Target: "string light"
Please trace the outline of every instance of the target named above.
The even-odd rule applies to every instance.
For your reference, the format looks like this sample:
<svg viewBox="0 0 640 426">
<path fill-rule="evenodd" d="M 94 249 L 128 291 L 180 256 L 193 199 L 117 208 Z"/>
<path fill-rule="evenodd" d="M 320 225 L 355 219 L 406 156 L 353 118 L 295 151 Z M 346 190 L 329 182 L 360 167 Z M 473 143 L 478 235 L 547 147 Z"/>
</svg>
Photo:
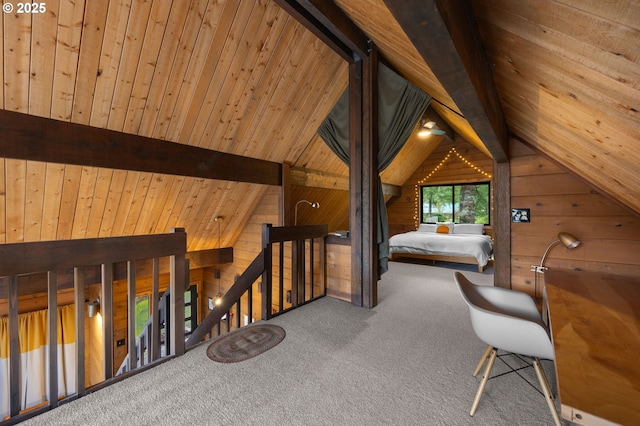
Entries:
<svg viewBox="0 0 640 426">
<path fill-rule="evenodd" d="M 457 151 L 453 146 L 439 164 L 415 185 L 415 199 L 414 218 L 416 230 L 419 224 L 419 213 L 420 191 L 420 187 L 423 185 L 439 170 L 455 155 L 459 159 L 468 167 L 483 175 L 485 178 L 491 179 L 492 175 L 484 171 L 469 161 L 459 153 Z"/>
</svg>

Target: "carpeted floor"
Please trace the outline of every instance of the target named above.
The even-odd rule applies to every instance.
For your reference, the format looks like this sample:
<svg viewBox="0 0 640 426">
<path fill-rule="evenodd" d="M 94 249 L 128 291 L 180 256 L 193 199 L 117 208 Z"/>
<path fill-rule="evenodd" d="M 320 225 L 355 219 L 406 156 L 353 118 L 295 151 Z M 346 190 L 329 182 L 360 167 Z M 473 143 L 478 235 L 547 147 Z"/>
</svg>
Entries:
<svg viewBox="0 0 640 426">
<path fill-rule="evenodd" d="M 286 329 L 286 339 L 268 351 L 240 363 L 222 364 L 207 359 L 205 344 L 172 361 L 53 410 L 25 423 L 32 425 L 174 425 L 189 424 L 212 425 L 550 425 L 552 421 L 543 397 L 520 377 L 511 374 L 490 380 L 475 417 L 468 414 L 479 379 L 470 376 L 485 347 L 472 332 L 466 307 L 457 293 L 450 268 L 393 262 L 379 285 L 379 305 L 373 309 L 358 308 L 348 303 L 326 297 L 269 321 Z M 492 285 L 493 275 L 464 271 L 470 279 L 484 285 Z M 555 391 L 553 362 L 543 360 L 543 366 Z M 522 371 L 533 383 L 537 383 L 532 368 Z M 501 362 L 496 362 L 496 373 L 506 370 Z"/>
</svg>

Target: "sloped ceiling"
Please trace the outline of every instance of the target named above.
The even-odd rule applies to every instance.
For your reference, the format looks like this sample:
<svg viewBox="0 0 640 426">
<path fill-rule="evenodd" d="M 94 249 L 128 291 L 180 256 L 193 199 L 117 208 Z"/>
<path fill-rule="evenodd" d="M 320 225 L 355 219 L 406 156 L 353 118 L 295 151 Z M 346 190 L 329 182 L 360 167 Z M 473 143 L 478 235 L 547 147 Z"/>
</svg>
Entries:
<svg viewBox="0 0 640 426">
<path fill-rule="evenodd" d="M 347 84 L 347 64 L 270 0 L 252 1 L 142 1 L 136 0 L 86 1 L 48 0 L 45 14 L 5 13 L 0 21 L 3 95 L 0 106 L 4 109 L 278 162 L 295 162 L 313 138 L 316 129 Z M 12 242 L 169 232 L 173 226 L 187 229 L 189 251 L 217 246 L 217 239 L 211 231 L 214 216 L 224 217 L 222 246 L 231 245 L 265 190 L 264 186 L 175 176 L 7 159 L 0 161 L 0 242 Z"/>
<path fill-rule="evenodd" d="M 640 178 L 636 165 L 640 163 L 640 11 L 640 3 L 632 0 L 599 1 L 543 0 L 472 0 L 473 10 L 510 133 L 539 150 L 607 195 L 640 214 Z M 365 33 L 375 41 L 384 56 L 409 79 L 439 100 L 434 106 L 456 131 L 474 144 L 478 143 L 477 137 L 456 113 L 461 113 L 454 99 L 450 98 L 430 71 L 428 58 L 421 57 L 407 36 L 405 30 L 398 25 L 383 0 L 360 2 L 337 0 L 338 4 Z M 406 1 L 404 5 L 418 15 L 427 17 L 420 25 L 429 25 L 427 10 L 434 2 Z"/>
<path fill-rule="evenodd" d="M 242 1 L 47 0 L 45 14 L 4 13 L 0 22 L 2 109 L 165 140 L 344 175 L 347 169 L 318 139 L 314 131 L 347 86 L 347 63 L 270 0 Z M 640 213 L 639 141 L 640 3 L 632 1 L 475 0 L 471 2 L 510 132 L 633 210 Z M 187 228 L 189 251 L 216 247 L 218 235 L 213 231 L 213 216 L 224 216 L 222 246 L 232 245 L 266 188 L 258 185 L 2 158 L 0 162 L 0 242 L 30 241 L 168 232 L 172 226 Z M 335 2 L 377 44 L 383 57 L 408 79 L 435 97 L 432 106 L 456 132 L 486 152 L 485 147 L 458 107 L 460 100 L 451 98 L 382 0 L 351 1 L 339 0 Z M 396 162 L 382 175 L 398 185 L 412 173 L 411 167 Z M 401 158 L 419 159 L 430 150 L 412 139 Z M 432 2 L 408 1 L 406 6 L 418 8 Z"/>
</svg>

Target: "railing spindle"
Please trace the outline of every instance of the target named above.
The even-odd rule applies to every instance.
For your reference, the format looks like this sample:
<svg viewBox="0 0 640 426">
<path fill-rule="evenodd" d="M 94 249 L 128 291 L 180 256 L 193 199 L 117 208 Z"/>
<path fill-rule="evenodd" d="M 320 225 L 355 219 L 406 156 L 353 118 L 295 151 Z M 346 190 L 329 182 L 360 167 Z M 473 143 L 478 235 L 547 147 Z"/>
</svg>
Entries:
<svg viewBox="0 0 640 426">
<path fill-rule="evenodd" d="M 75 349 L 76 355 L 76 388 L 78 396 L 82 396 L 86 394 L 85 354 L 85 318 L 84 314 L 85 298 L 85 272 L 84 268 L 74 267 L 74 295 L 76 326 L 75 339 L 76 345 Z"/>
<path fill-rule="evenodd" d="M 57 368 L 49 368 L 49 383 L 48 396 L 49 406 L 53 408 L 58 406 L 58 371 L 57 367 L 58 363 L 57 337 L 58 333 L 57 311 L 58 307 L 57 298 L 57 271 L 48 271 L 47 275 L 48 297 L 48 349 L 50 366 L 54 366 Z"/>
</svg>

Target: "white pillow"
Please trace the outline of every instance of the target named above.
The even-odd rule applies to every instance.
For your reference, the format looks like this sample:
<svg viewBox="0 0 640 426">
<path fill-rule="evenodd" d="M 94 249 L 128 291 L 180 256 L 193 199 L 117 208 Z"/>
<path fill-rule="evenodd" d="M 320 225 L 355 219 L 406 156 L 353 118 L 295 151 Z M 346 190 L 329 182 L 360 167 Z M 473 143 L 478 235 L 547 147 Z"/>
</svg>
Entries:
<svg viewBox="0 0 640 426">
<path fill-rule="evenodd" d="M 484 224 L 456 224 L 454 230 L 454 234 L 469 234 L 482 235 L 484 232 Z"/>
<path fill-rule="evenodd" d="M 436 227 L 436 232 L 438 232 L 438 230 L 441 226 L 445 226 L 448 227 L 449 230 L 448 234 L 453 234 L 454 232 L 454 223 L 452 222 L 437 222 Z"/>
<path fill-rule="evenodd" d="M 436 231 L 436 225 L 434 224 L 427 224 L 423 223 L 419 225 L 418 232 L 426 232 L 435 233 Z"/>
</svg>

